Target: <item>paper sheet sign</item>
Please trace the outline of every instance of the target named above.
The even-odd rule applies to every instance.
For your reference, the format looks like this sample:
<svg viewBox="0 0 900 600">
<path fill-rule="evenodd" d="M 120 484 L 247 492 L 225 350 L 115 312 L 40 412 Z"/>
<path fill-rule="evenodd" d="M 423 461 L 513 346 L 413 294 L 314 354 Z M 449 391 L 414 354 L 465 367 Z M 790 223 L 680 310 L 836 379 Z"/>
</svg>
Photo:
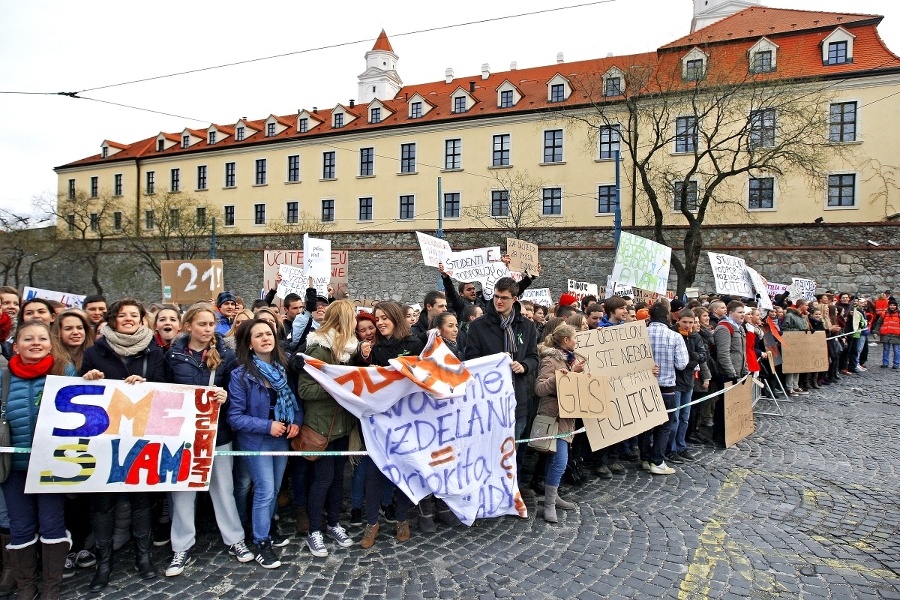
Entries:
<svg viewBox="0 0 900 600">
<path fill-rule="evenodd" d="M 583 298 L 589 295 L 597 296 L 598 292 L 598 286 L 595 284 L 587 282 L 581 282 L 571 279 L 567 279 L 567 292 L 575 297 L 578 301 L 580 303 Z"/>
<path fill-rule="evenodd" d="M 529 288 L 519 295 L 519 300 L 522 301 L 526 300 L 548 308 L 554 304 L 549 288 Z"/>
<path fill-rule="evenodd" d="M 708 252 L 709 258 L 715 281 L 716 293 L 735 295 L 752 299 L 754 293 L 745 276 L 746 263 L 743 258 L 720 253 Z"/>
<path fill-rule="evenodd" d="M 611 281 L 662 294 L 666 292 L 668 279 L 671 263 L 671 248 L 648 239 L 622 231 L 618 244 L 613 269 L 611 276 Z"/>
<path fill-rule="evenodd" d="M 443 262 L 452 251 L 449 243 L 442 239 L 419 232 L 416 233 L 423 257 L 423 263 L 427 266 L 438 267 L 439 263 Z"/>
<path fill-rule="evenodd" d="M 512 271 L 533 275 L 537 273 L 538 259 L 538 246 L 532 243 L 514 238 L 507 238 L 507 252 L 510 257 L 509 269 Z"/>
<path fill-rule="evenodd" d="M 218 259 L 198 259 L 194 260 L 164 260 L 160 262 L 163 300 L 167 302 L 182 304 L 191 304 L 197 302 L 214 300 L 220 292 L 224 290 L 223 271 L 223 261 Z"/>
</svg>

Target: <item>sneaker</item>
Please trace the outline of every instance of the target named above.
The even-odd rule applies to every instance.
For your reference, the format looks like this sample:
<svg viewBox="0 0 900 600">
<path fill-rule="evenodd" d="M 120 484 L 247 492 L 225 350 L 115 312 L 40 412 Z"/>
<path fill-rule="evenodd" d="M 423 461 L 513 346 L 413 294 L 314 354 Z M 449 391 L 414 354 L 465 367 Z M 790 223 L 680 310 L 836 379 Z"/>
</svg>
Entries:
<svg viewBox="0 0 900 600">
<path fill-rule="evenodd" d="M 236 557 L 239 562 L 244 563 L 254 560 L 254 554 L 249 549 L 245 541 L 242 540 L 228 547 L 228 552 L 229 556 Z"/>
<path fill-rule="evenodd" d="M 329 526 L 326 529 L 326 535 L 333 540 L 340 546 L 344 548 L 351 547 L 354 543 L 343 527 L 339 525 Z"/>
<path fill-rule="evenodd" d="M 650 471 L 651 469 L 651 465 L 649 461 L 642 461 L 641 466 L 642 469 L 646 471 Z"/>
<path fill-rule="evenodd" d="M 397 525 L 396 540 L 400 543 L 407 542 L 410 538 L 410 530 L 409 526 L 408 521 L 400 521 Z"/>
<path fill-rule="evenodd" d="M 272 539 L 260 542 L 257 546 L 257 553 L 255 557 L 256 562 L 260 564 L 263 568 L 270 569 L 274 569 L 281 566 L 281 562 L 276 555 L 273 549 Z M 321 541 L 321 533 L 320 536 Z"/>
<path fill-rule="evenodd" d="M 75 573 L 76 563 L 76 559 L 77 553 L 73 552 L 67 554 L 63 572 L 63 579 L 67 579 L 73 577 Z"/>
<path fill-rule="evenodd" d="M 352 508 L 350 515 L 350 520 L 349 524 L 352 526 L 361 526 L 363 522 L 362 515 L 362 509 L 358 508 Z"/>
<path fill-rule="evenodd" d="M 386 506 L 382 506 L 381 510 L 381 514 L 385 521 L 389 523 L 397 523 L 396 511 L 395 507 L 393 503 Z"/>
<path fill-rule="evenodd" d="M 290 537 L 282 535 L 277 531 L 277 528 L 271 528 L 270 531 L 270 536 L 271 542 L 273 547 L 280 548 L 286 547 L 290 542 Z"/>
<path fill-rule="evenodd" d="M 80 568 L 88 568 L 96 565 L 97 563 L 96 557 L 90 550 L 83 549 L 77 553 L 75 560 L 76 566 Z"/>
<path fill-rule="evenodd" d="M 692 454 L 689 450 L 684 450 L 678 453 L 678 454 L 683 460 L 687 461 L 692 462 L 697 460 L 697 457 Z"/>
<path fill-rule="evenodd" d="M 710 428 L 714 428 L 714 422 L 712 418 L 707 418 L 703 420 L 703 426 Z"/>
<path fill-rule="evenodd" d="M 672 452 L 666 455 L 666 460 L 674 464 L 684 464 L 684 459 L 677 453 Z"/>
<path fill-rule="evenodd" d="M 328 551 L 324 544 L 324 540 L 321 531 L 311 531 L 307 537 L 306 544 L 312 554 L 317 557 L 324 557 L 328 556 Z"/>
<path fill-rule="evenodd" d="M 794 390 L 795 393 L 799 395 L 809 395 L 810 393 L 809 391 L 801 388 L 799 388 Z"/>
<path fill-rule="evenodd" d="M 626 473 L 626 468 L 619 462 L 615 462 L 609 466 L 609 470 L 614 474 L 622 474 Z"/>
<path fill-rule="evenodd" d="M 675 474 L 676 470 L 668 466 L 664 462 L 659 465 L 651 464 L 650 468 L 649 470 L 651 474 L 658 475 L 666 475 Z"/>
<path fill-rule="evenodd" d="M 171 521 L 167 522 L 160 522 L 153 524 L 152 541 L 153 545 L 157 547 L 164 546 L 170 542 L 171 534 Z"/>
<path fill-rule="evenodd" d="M 193 563 L 195 559 L 191 555 L 190 550 L 187 551 L 175 552 L 171 561 L 165 572 L 165 576 L 170 577 L 179 575 L 184 571 L 185 567 Z"/>
<path fill-rule="evenodd" d="M 379 524 L 375 523 L 377 524 L 371 525 L 366 524 L 361 542 L 361 546 L 364 550 L 372 547 L 378 534 L 379 528 Z"/>
<path fill-rule="evenodd" d="M 595 475 L 601 479 L 612 479 L 612 473 L 609 467 L 603 465 L 595 469 Z"/>
<path fill-rule="evenodd" d="M 857 367 L 858 371 L 860 371 L 865 372 L 869 370 L 865 367 L 866 366 L 860 365 Z"/>
</svg>

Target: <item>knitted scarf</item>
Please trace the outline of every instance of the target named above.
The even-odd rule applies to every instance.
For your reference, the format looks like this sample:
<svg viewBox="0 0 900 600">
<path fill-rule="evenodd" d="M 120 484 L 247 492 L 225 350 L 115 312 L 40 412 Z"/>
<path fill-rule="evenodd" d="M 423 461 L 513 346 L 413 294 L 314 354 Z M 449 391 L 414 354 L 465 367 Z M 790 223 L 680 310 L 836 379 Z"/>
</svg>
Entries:
<svg viewBox="0 0 900 600">
<path fill-rule="evenodd" d="M 99 329 L 99 334 L 105 338 L 110 347 L 114 350 L 116 354 L 122 357 L 127 357 L 136 355 L 145 350 L 153 340 L 153 332 L 147 327 L 143 325 L 133 334 L 127 334 L 119 333 L 105 324 Z"/>
<path fill-rule="evenodd" d="M 54 363 L 54 359 L 52 355 L 48 355 L 34 364 L 25 364 L 20 355 L 16 354 L 9 359 L 8 366 L 11 373 L 21 379 L 34 379 L 48 375 L 53 367 Z"/>
<path fill-rule="evenodd" d="M 253 359 L 254 364 L 259 371 L 277 392 L 277 398 L 274 410 L 275 419 L 284 423 L 289 424 L 293 422 L 295 414 L 299 409 L 296 399 L 293 394 L 288 385 L 285 368 L 280 363 L 268 363 L 260 359 L 254 354 Z"/>
<path fill-rule="evenodd" d="M 517 350 L 515 335 L 512 325 L 516 314 L 514 309 L 506 318 L 501 318 L 500 324 L 502 329 L 504 330 L 504 351 L 510 354 L 510 355 L 515 361 L 514 355 Z"/>
</svg>

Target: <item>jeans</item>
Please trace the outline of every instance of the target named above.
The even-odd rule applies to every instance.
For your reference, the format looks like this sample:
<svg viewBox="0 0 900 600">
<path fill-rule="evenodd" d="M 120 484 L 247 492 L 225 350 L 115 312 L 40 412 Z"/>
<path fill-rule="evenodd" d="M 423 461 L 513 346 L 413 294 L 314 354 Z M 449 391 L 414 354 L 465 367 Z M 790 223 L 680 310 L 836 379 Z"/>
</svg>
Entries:
<svg viewBox="0 0 900 600">
<path fill-rule="evenodd" d="M 17 546 L 30 544 L 38 533 L 45 540 L 60 540 L 69 538 L 65 527 L 64 512 L 65 494 L 51 493 L 25 494 L 26 471 L 11 470 L 7 479 L 2 485 L 2 490 L 9 513 L 10 523 L 10 545 Z"/>
<path fill-rule="evenodd" d="M 681 452 L 687 449 L 686 435 L 690 418 L 691 406 L 685 406 L 669 414 L 672 427 L 670 438 L 669 448 L 670 452 Z M 690 403 L 692 398 L 693 390 L 681 391 L 675 390 L 675 406 L 682 406 Z"/>
<path fill-rule="evenodd" d="M 408 521 L 408 514 L 412 503 L 404 493 L 399 491 L 374 463 L 368 456 L 363 460 L 369 463 L 366 468 L 365 495 L 366 522 L 370 525 L 378 524 L 379 517 L 379 511 L 386 489 L 389 493 L 388 498 L 396 497 L 396 517 L 399 522 Z"/>
<path fill-rule="evenodd" d="M 344 468 L 347 460 L 347 456 L 323 456 L 312 464 L 313 475 L 308 497 L 309 532 L 322 532 L 322 519 L 323 511 L 327 511 L 327 525 L 332 526 L 338 525 L 343 495 Z M 325 449 L 329 451 L 347 451 L 349 443 L 349 436 L 344 436 L 331 441 Z"/>
<path fill-rule="evenodd" d="M 848 369 L 852 371 L 857 370 L 859 363 L 859 357 L 865 343 L 867 343 L 868 337 L 860 334 L 858 338 L 850 338 L 849 343 L 849 364 Z"/>
<path fill-rule="evenodd" d="M 309 478 L 311 462 L 300 456 L 294 456 L 289 458 L 288 464 L 290 468 L 293 497 L 293 501 L 295 508 L 306 508 L 309 485 Z"/>
<path fill-rule="evenodd" d="M 277 508 L 277 496 L 287 464 L 287 456 L 249 456 L 247 461 L 254 488 L 252 503 L 252 521 L 253 541 L 257 544 L 270 538 L 270 524 Z M 259 451 L 285 451 L 289 449 L 289 440 L 285 437 L 264 436 Z"/>
<path fill-rule="evenodd" d="M 789 393 L 794 390 L 799 388 L 799 373 L 790 373 L 785 375 L 785 387 L 787 392 Z"/>
<path fill-rule="evenodd" d="M 882 363 L 883 366 L 891 366 L 891 355 L 893 352 L 893 368 L 900 368 L 900 344 L 885 343 L 882 341 L 883 350 Z"/>
<path fill-rule="evenodd" d="M 639 434 L 640 452 L 642 461 L 648 461 L 657 466 L 665 463 L 665 455 L 669 440 L 671 429 L 671 425 L 668 419 L 665 422 L 650 430 Z M 674 392 L 663 392 L 662 397 L 667 410 L 675 407 L 675 396 Z"/>
<path fill-rule="evenodd" d="M 559 438 L 556 443 L 556 452 L 549 454 L 549 459 L 547 464 L 545 480 L 545 486 L 558 487 L 565 472 L 568 461 L 569 449 L 569 443 Z"/>
<path fill-rule="evenodd" d="M 366 493 L 366 480 L 368 469 L 373 466 L 373 462 L 366 457 L 361 457 L 361 459 L 354 469 L 352 480 L 352 486 L 350 494 L 351 504 L 351 508 L 356 509 L 363 509 Z M 380 498 L 381 506 L 386 506 L 390 504 L 393 498 L 393 485 L 384 485 L 381 491 Z"/>
<path fill-rule="evenodd" d="M 233 463 L 233 479 L 235 503 L 241 523 L 246 527 L 250 525 L 250 514 L 248 508 L 248 497 L 252 483 L 249 466 L 249 457 L 245 456 L 235 456 Z"/>
</svg>

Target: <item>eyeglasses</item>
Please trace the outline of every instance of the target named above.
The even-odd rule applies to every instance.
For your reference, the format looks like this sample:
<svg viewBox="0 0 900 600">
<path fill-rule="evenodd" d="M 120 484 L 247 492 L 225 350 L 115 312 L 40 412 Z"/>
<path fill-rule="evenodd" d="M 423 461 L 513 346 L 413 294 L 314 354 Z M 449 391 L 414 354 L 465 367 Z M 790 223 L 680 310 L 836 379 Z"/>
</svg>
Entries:
<svg viewBox="0 0 900 600">
<path fill-rule="evenodd" d="M 494 295 L 494 299 L 496 299 L 505 302 L 513 300 L 513 296 L 502 296 Z"/>
</svg>

